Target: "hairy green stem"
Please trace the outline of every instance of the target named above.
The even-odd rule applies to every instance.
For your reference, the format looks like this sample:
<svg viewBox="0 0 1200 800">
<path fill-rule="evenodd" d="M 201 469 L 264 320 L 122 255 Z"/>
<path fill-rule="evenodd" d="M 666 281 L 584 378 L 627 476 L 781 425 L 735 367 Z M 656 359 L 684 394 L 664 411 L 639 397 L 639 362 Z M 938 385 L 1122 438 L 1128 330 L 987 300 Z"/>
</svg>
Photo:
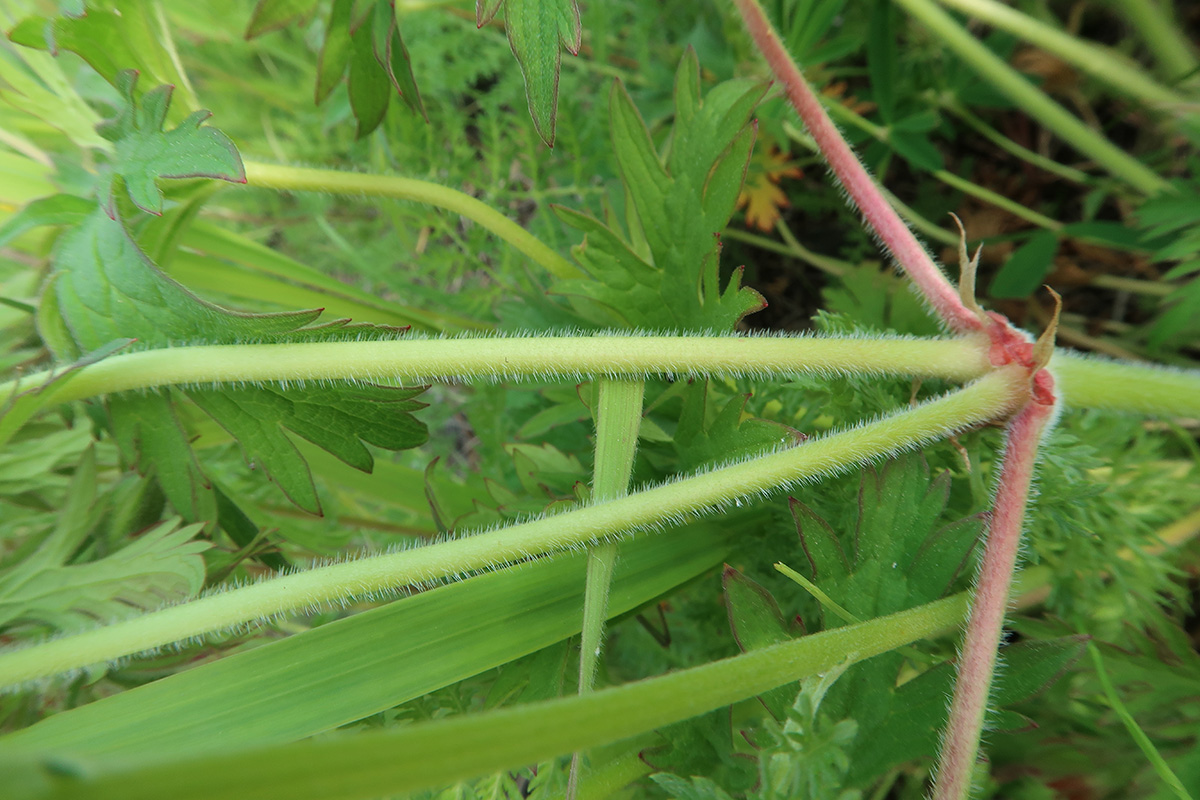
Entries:
<svg viewBox="0 0 1200 800">
<path fill-rule="evenodd" d="M 416 791 L 556 757 L 564 753 L 621 740 L 736 703 L 788 683 L 878 655 L 923 638 L 939 635 L 960 623 L 966 610 L 966 596 L 961 594 L 903 612 L 757 649 L 731 658 L 594 693 L 345 737 L 334 737 L 168 761 L 96 764 L 74 772 L 68 760 L 59 772 L 82 776 L 58 779 L 48 790 L 24 791 L 13 800 L 149 800 L 169 796 L 178 800 L 263 800 L 284 796 L 297 800 L 357 800 Z"/>
<path fill-rule="evenodd" d="M 823 477 L 875 459 L 907 450 L 974 425 L 1005 417 L 1021 403 L 1028 392 L 1022 370 L 1006 366 L 959 390 L 874 422 L 811 440 L 801 445 L 647 489 L 620 499 L 603 501 L 579 509 L 443 543 L 321 567 L 217 594 L 120 623 L 0 655 L 0 685 L 10 685 L 110 660 L 300 608 L 431 581 L 592 544 L 605 537 L 674 524 L 732 502 Z"/>
<path fill-rule="evenodd" d="M 592 500 L 597 502 L 627 496 L 642 416 L 644 381 L 601 378 L 598 382 L 598 396 L 596 408 L 596 449 L 593 475 Z M 609 594 L 618 551 L 617 542 L 605 541 L 590 549 L 588 555 L 580 645 L 579 679 L 578 690 L 581 695 L 591 692 L 595 683 L 598 661 L 602 650 L 605 621 L 608 616 Z M 576 753 L 572 759 L 567 792 L 568 800 L 576 798 L 582 753 Z"/>
<path fill-rule="evenodd" d="M 952 17 L 936 5 L 935 0 L 895 0 L 928 27 L 939 39 L 982 77 L 1024 111 L 1078 150 L 1143 194 L 1156 194 L 1170 189 L 1169 183 L 1134 157 L 1113 144 L 1083 123 L 1031 83 L 960 26 Z"/>
<path fill-rule="evenodd" d="M 1149 414 L 1200 416 L 1200 372 L 1152 365 L 1114 361 L 1098 357 L 1077 354 L 1057 349 L 1049 365 L 1055 377 L 1057 392 L 1068 408 L 1089 408 Z"/>
<path fill-rule="evenodd" d="M 472 220 L 504 240 L 555 276 L 561 278 L 584 278 L 583 272 L 522 227 L 488 205 L 462 192 L 430 182 L 399 177 L 277 165 L 245 161 L 247 186 L 289 191 L 311 191 L 358 196 L 381 197 L 426 203 L 458 214 Z"/>
<path fill-rule="evenodd" d="M 1159 83 L 1147 75 L 1139 64 L 1119 52 L 1092 43 L 1069 34 L 995 0 L 937 0 L 943 5 L 948 6 L 1003 30 L 1007 31 L 1072 64 L 1115 89 L 1150 106 L 1167 111 L 1180 111 L 1188 101 L 1185 97 Z"/>
<path fill-rule="evenodd" d="M 530 338 L 474 337 L 357 342 L 204 346 L 158 349 L 113 356 L 83 368 L 53 396 L 53 401 L 64 402 L 103 394 L 168 385 L 339 380 L 392 380 L 412 385 L 436 381 L 470 381 L 560 377 L 572 379 L 597 375 L 632 378 L 655 374 L 686 375 L 785 375 L 802 373 L 900 375 L 964 381 L 979 377 L 990 369 L 985 348 L 978 339 L 878 339 L 860 338 L 602 335 L 598 336 L 553 336 Z M 45 372 L 0 384 L 0 398 L 6 398 L 21 387 L 35 387 L 52 376 Z"/>
</svg>

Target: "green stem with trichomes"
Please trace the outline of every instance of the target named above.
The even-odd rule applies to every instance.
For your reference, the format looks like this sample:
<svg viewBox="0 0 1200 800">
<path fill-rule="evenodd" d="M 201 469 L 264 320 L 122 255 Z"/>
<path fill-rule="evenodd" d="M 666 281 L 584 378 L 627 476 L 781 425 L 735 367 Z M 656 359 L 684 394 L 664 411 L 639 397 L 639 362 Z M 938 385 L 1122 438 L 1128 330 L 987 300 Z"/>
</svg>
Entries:
<svg viewBox="0 0 1200 800">
<path fill-rule="evenodd" d="M 787 336 L 601 336 L 492 337 L 286 344 L 189 346 L 118 354 L 81 369 L 53 397 L 61 403 L 97 395 L 169 385 L 340 380 L 388 380 L 412 385 L 430 382 L 560 378 L 578 380 L 590 376 L 636 378 L 651 375 L 727 375 L 852 374 L 897 375 L 964 381 L 980 377 L 990 369 L 984 345 L 978 339 L 926 339 Z M 47 381 L 54 372 L 44 372 L 0 384 L 0 398 Z"/>
<path fill-rule="evenodd" d="M 246 161 L 245 168 L 248 186 L 288 191 L 310 191 L 368 197 L 381 197 L 419 202 L 445 209 L 472 220 L 495 234 L 558 278 L 584 278 L 582 271 L 519 225 L 488 205 L 465 193 L 431 182 L 399 177 L 277 165 Z"/>
<path fill-rule="evenodd" d="M 974 425 L 1003 418 L 1016 409 L 1027 393 L 1023 370 L 1004 367 L 959 390 L 879 420 L 786 449 L 564 513 L 429 546 L 317 568 L 221 593 L 123 622 L 0 655 L 0 685 L 10 685 L 95 664 L 296 609 L 442 579 L 568 549 L 589 546 L 606 537 L 673 524 L 738 501 L 825 476 L 880 458 L 908 450 Z"/>
</svg>

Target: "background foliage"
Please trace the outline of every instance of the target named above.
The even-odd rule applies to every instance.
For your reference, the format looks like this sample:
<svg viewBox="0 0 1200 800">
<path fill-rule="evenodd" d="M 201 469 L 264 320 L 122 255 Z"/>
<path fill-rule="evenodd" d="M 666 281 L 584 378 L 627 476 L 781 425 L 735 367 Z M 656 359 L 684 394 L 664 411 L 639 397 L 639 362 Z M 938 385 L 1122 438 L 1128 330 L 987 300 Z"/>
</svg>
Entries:
<svg viewBox="0 0 1200 800">
<path fill-rule="evenodd" d="M 937 325 L 889 269 L 835 188 L 725 3 L 522 2 L 442 2 L 160 3 L 118 2 L 0 5 L 9 40 L 0 50 L 0 364 L 8 375 L 70 360 L 125 336 L 146 345 L 382 338 L 473 331 L 520 333 L 607 328 L 937 333 Z M 108 621 L 290 566 L 398 547 L 569 507 L 585 497 L 592 472 L 594 385 L 530 381 L 407 389 L 386 386 L 168 389 L 67 406 L 29 422 L 0 451 L 0 640 L 9 647 Z M 1200 349 L 1196 73 L 1178 74 L 1117 4 L 1018 3 L 1029 16 L 1135 60 L 1193 104 L 1187 113 L 1127 99 L 1059 57 L 1000 29 L 972 27 L 985 45 L 1178 190 L 1151 196 L 1080 156 L 976 73 L 897 3 L 779 0 L 767 6 L 837 120 L 920 232 L 953 259 L 952 211 L 983 250 L 984 301 L 1035 330 L 1049 317 L 1042 282 L 1066 296 L 1060 341 L 1096 352 L 1194 367 Z M 1198 422 L 1069 411 L 1046 445 L 1025 560 L 1039 578 L 1014 620 L 992 722 L 984 795 L 1023 798 L 1173 796 L 1134 748 L 1098 678 L 1104 667 L 1130 713 L 1194 796 L 1200 792 L 1200 670 L 1195 645 Z M 571 555 L 419 593 L 293 615 L 0 696 L 1 749 L 126 758 L 151 743 L 165 752 L 339 737 L 573 693 L 583 560 Z M 919 605 L 967 588 L 1000 442 L 987 427 L 911 455 L 623 546 L 601 682 L 616 685 Z M 657 797 L 920 797 L 943 722 L 955 642 L 944 638 L 903 649 L 592 754 L 587 791 Z M 942 391 L 938 381 L 805 377 L 789 381 L 649 379 L 633 479 L 639 485 L 788 444 Z M 503 212 L 583 269 L 579 278 L 556 278 L 470 220 L 414 202 L 226 185 L 194 176 L 243 180 L 241 159 L 403 175 L 458 189 Z M 565 790 L 566 762 L 549 762 L 428 791 L 429 797 L 551 797 Z M 824 601 L 773 568 L 779 561 L 818 586 Z M 1196 10 L 1179 3 L 1180 31 L 1200 31 Z M 1081 658 L 1089 636 L 1102 660 Z"/>
</svg>

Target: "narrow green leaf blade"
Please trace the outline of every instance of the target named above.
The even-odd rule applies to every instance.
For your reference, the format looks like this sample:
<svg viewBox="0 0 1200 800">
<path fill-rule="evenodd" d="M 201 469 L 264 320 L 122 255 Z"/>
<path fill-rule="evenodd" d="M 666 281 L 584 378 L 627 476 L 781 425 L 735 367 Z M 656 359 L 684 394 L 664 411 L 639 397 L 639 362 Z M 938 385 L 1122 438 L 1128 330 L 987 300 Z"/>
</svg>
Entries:
<svg viewBox="0 0 1200 800">
<path fill-rule="evenodd" d="M 53 716 L 25 730 L 0 738 L 3 750 L 105 758 L 134 758 L 149 751 L 165 756 L 292 741 L 349 723 L 563 640 L 579 631 L 585 562 L 583 553 L 488 574 L 424 593 Z M 711 526 L 690 527 L 624 543 L 608 607 L 611 617 L 628 613 L 720 562 L 729 552 L 724 538 Z"/>
</svg>

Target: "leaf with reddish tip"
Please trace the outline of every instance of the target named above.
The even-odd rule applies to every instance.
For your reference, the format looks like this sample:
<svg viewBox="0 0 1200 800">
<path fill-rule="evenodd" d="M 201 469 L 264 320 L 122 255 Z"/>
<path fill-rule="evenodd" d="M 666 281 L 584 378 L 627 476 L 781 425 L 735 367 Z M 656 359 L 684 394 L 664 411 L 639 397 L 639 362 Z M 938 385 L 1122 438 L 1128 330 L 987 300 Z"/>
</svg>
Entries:
<svg viewBox="0 0 1200 800">
<path fill-rule="evenodd" d="M 767 589 L 750 579 L 733 567 L 726 565 L 722 575 L 726 607 L 731 630 L 739 647 L 743 652 L 770 646 L 792 638 L 777 602 Z M 783 720 L 796 694 L 796 686 L 781 686 L 759 696 L 760 700 L 776 720 Z"/>
<path fill-rule="evenodd" d="M 493 20 L 504 0 L 476 0 L 476 15 L 477 27 L 481 28 Z"/>
<path fill-rule="evenodd" d="M 539 135 L 549 147 L 554 145 L 561 55 L 561 47 L 565 46 L 572 54 L 577 53 L 581 43 L 581 32 L 579 12 L 576 0 L 507 0 L 505 7 L 506 28 L 511 49 L 519 64 L 525 81 L 528 106 Z M 477 5 L 477 19 L 482 19 L 490 9 Z"/>
<path fill-rule="evenodd" d="M 795 498 L 789 498 L 789 507 L 795 523 L 802 547 L 806 555 L 810 569 L 808 577 L 812 580 L 824 582 L 839 580 L 849 573 L 849 564 L 846 555 L 838 538 L 829 524 L 807 505 Z"/>
</svg>

